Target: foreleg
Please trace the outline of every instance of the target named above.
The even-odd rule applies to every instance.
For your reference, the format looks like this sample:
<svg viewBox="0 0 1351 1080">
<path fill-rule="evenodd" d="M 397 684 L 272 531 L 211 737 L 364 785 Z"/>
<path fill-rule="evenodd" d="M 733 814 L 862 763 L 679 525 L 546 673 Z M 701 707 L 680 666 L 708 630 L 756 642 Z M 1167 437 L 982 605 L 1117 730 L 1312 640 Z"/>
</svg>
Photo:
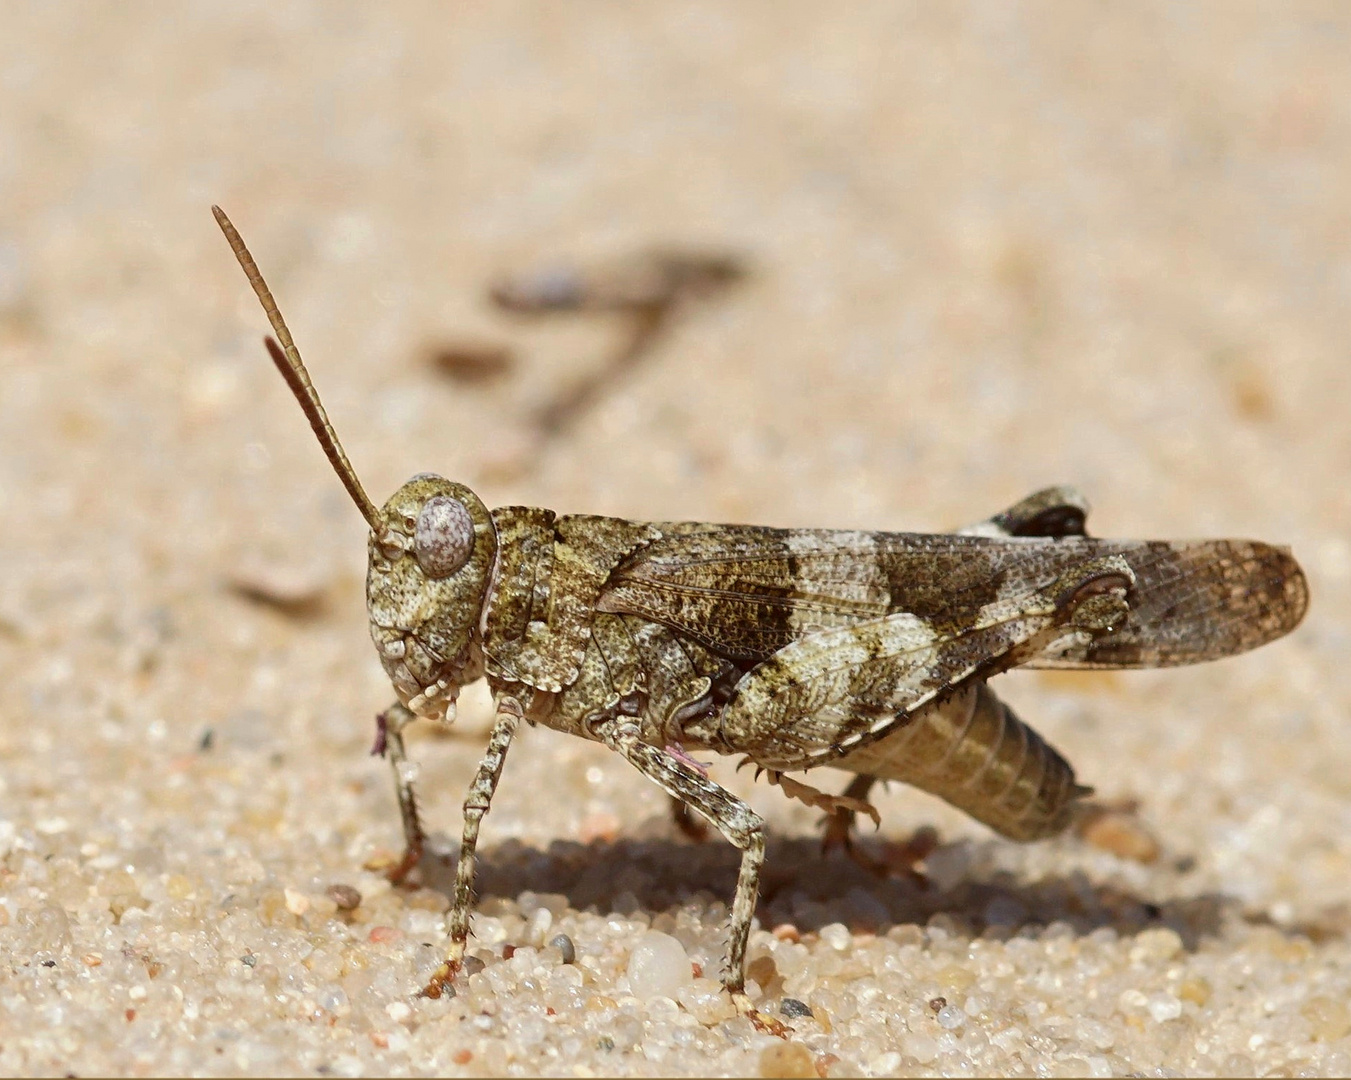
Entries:
<svg viewBox="0 0 1351 1080">
<path fill-rule="evenodd" d="M 434 973 L 421 994 L 426 997 L 439 998 L 461 968 L 468 940 L 473 900 L 475 854 L 481 820 L 487 813 L 504 765 L 507 751 L 523 714 L 522 706 L 514 697 L 502 696 L 496 701 L 496 716 L 485 753 L 464 802 L 462 839 L 448 924 L 449 944 L 447 959 Z"/>
<path fill-rule="evenodd" d="M 386 877 L 394 884 L 401 884 L 420 861 L 424 850 L 425 834 L 421 824 L 413 784 L 414 766 L 408 761 L 402 736 L 402 729 L 417 717 L 401 704 L 396 703 L 377 717 L 378 733 L 372 754 L 387 757 L 392 766 L 405 839 L 405 851 L 399 863 L 387 871 Z"/>
</svg>

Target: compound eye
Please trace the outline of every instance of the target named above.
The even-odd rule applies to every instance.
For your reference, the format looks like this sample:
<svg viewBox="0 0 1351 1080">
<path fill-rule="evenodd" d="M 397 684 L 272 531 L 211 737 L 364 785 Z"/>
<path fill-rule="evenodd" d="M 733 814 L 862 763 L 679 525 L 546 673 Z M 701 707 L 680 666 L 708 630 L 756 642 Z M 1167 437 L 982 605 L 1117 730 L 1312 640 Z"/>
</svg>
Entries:
<svg viewBox="0 0 1351 1080">
<path fill-rule="evenodd" d="M 450 496 L 435 496 L 424 504 L 417 518 L 413 538 L 414 553 L 423 572 L 433 580 L 450 576 L 463 567 L 468 560 L 474 545 L 474 530 L 471 516 L 464 505 Z"/>
</svg>

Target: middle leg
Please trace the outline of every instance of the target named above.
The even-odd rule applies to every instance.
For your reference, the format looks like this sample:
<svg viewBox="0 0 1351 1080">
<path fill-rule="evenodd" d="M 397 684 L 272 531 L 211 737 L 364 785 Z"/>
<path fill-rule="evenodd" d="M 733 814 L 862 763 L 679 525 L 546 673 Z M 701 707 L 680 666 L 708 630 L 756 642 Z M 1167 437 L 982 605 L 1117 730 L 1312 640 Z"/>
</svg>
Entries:
<svg viewBox="0 0 1351 1080">
<path fill-rule="evenodd" d="M 435 971 L 421 994 L 430 998 L 439 998 L 460 970 L 466 950 L 472 912 L 475 854 L 480 824 L 488 810 L 505 762 L 505 756 L 523 714 L 522 705 L 513 697 L 501 697 L 496 703 L 496 717 L 484 756 L 464 802 L 462 840 L 448 925 L 450 941 L 447 958 Z"/>
</svg>

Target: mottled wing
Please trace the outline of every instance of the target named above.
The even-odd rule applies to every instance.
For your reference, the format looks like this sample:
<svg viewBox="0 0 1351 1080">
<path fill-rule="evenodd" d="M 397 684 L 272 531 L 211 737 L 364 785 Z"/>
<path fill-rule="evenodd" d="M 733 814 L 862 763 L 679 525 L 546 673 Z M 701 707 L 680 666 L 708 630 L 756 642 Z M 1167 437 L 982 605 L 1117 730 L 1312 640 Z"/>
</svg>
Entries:
<svg viewBox="0 0 1351 1080">
<path fill-rule="evenodd" d="M 1115 556 L 1081 562 L 1044 589 L 986 605 L 969 625 L 942 629 L 915 615 L 900 612 L 850 626 L 804 635 L 750 669 L 736 684 L 720 719 L 720 736 L 727 750 L 745 753 L 762 766 L 789 771 L 827 763 L 910 722 L 916 711 L 974 678 L 984 678 L 1016 666 L 1068 632 L 1087 638 L 1107 631 L 1126 617 L 1125 595 L 1133 579 L 1123 559 Z"/>
<path fill-rule="evenodd" d="M 1300 568 L 1286 550 L 1243 540 L 1117 541 L 1079 537 L 1051 538 L 775 529 L 749 526 L 699 526 L 697 530 L 664 535 L 618 564 L 601 594 L 599 610 L 643 617 L 666 624 L 737 663 L 757 663 L 805 635 L 908 611 L 944 632 L 971 626 L 985 606 L 1036 592 L 1079 563 L 1115 554 L 1123 555 L 1136 577 L 1127 621 L 1116 631 L 1059 653 L 1034 658 L 1027 666 L 1131 668 L 1189 664 L 1239 653 L 1278 638 L 1298 624 L 1307 605 L 1307 586 Z"/>
<path fill-rule="evenodd" d="M 1166 667 L 1214 660 L 1253 649 L 1285 635 L 1301 622 L 1308 605 L 1308 586 L 1302 570 L 1287 549 L 1253 541 L 1225 540 L 1119 543 L 1111 541 L 1081 541 L 1086 545 L 1105 546 L 1124 555 L 1138 579 L 1129 599 L 1131 613 L 1125 626 L 1106 637 L 1032 660 L 1027 666 L 1043 668 L 1121 668 Z"/>
</svg>

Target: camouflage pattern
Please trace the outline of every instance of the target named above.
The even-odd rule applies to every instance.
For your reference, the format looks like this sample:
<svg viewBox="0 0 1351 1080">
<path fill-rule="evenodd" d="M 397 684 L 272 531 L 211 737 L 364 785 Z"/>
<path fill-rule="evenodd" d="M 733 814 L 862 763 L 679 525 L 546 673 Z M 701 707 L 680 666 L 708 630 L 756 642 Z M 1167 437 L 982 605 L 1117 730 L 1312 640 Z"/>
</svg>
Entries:
<svg viewBox="0 0 1351 1080">
<path fill-rule="evenodd" d="M 497 707 L 488 747 L 467 795 L 446 959 L 422 992 L 434 998 L 447 991 L 461 967 L 469 932 L 477 837 L 521 721 L 601 742 L 715 827 L 743 853 L 730 919 L 724 984 L 739 1009 L 764 1030 L 784 1035 L 784 1025 L 755 1011 L 744 991 L 745 954 L 764 855 L 764 821 L 714 781 L 686 750 L 744 755 L 792 796 L 828 809 L 846 828 L 876 778 L 903 780 L 938 795 L 1011 839 L 1034 840 L 1063 830 L 1083 789 L 1067 762 L 993 695 L 985 681 L 1013 667 L 1126 668 L 1173 666 L 1227 657 L 1277 639 L 1298 624 L 1308 603 L 1306 579 L 1288 551 L 1249 540 L 1109 541 L 1086 535 L 1087 502 L 1070 488 L 1049 488 L 953 535 L 633 522 L 516 506 L 490 511 L 467 487 L 427 473 L 412 478 L 378 510 L 367 496 L 333 431 L 280 313 L 242 240 L 219 208 L 212 209 L 278 335 L 267 349 L 304 410 L 327 456 L 371 529 L 367 589 L 372 638 L 399 700 L 381 715 L 377 747 L 393 762 L 408 851 L 390 876 L 399 881 L 415 867 L 424 843 L 401 732 L 415 717 L 451 721 L 460 687 L 485 676 Z M 858 774 L 843 798 L 779 774 L 824 766 Z"/>
</svg>

